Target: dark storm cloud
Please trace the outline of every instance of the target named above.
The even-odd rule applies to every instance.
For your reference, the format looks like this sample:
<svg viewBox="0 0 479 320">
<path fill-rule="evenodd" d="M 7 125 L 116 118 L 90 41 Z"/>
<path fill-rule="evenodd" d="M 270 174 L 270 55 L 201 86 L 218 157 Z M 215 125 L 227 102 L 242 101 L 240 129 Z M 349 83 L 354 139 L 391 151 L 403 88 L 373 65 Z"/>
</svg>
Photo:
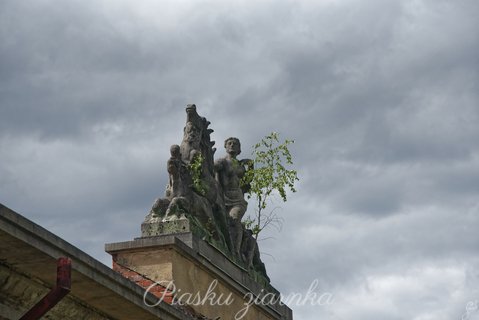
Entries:
<svg viewBox="0 0 479 320">
<path fill-rule="evenodd" d="M 35 133 L 48 137 L 71 137 L 88 132 L 93 125 L 124 120 L 143 122 L 145 115 L 155 119 L 173 109 L 174 91 L 164 95 L 169 101 L 160 97 L 168 88 L 161 84 L 177 65 L 178 60 L 175 53 L 184 51 L 175 39 L 165 39 L 162 33 L 149 35 L 154 37 L 153 43 L 148 42 L 141 27 L 135 25 L 122 31 L 121 22 L 109 20 L 102 9 L 76 2 L 60 5 L 56 2 L 24 3 L 9 2 L 5 5 L 2 16 L 1 73 L 2 92 L 1 97 L 2 111 L 0 119 L 2 119 L 1 130 L 22 134 Z"/>
<path fill-rule="evenodd" d="M 250 147 L 268 132 L 279 131 L 282 137 L 297 140 L 291 147 L 300 178 L 297 194 L 291 194 L 286 204 L 279 203 L 284 221 L 282 232 L 267 231 L 260 247 L 274 285 L 284 292 L 305 292 L 313 279 L 319 280 L 321 290 L 334 293 L 336 301 L 331 307 L 292 306 L 298 319 L 441 319 L 460 318 L 467 302 L 479 298 L 477 246 L 479 175 L 479 76 L 478 1 L 416 1 L 228 2 L 178 2 L 81 1 L 5 1 L 0 4 L 0 201 L 39 223 L 107 263 L 109 259 L 101 250 L 104 242 L 123 241 L 138 236 L 140 224 L 155 198 L 163 194 L 167 176 L 165 169 L 170 144 L 181 142 L 186 103 L 197 103 L 199 113 L 212 122 L 218 157 L 224 154 L 223 140 L 232 135 L 242 139 L 242 157 L 249 157 Z"/>
</svg>

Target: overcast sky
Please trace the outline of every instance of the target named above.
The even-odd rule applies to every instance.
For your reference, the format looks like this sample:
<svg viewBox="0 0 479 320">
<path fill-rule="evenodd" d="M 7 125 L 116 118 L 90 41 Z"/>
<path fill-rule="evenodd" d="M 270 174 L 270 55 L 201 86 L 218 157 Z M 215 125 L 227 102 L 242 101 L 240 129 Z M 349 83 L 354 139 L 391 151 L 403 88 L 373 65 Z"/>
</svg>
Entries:
<svg viewBox="0 0 479 320">
<path fill-rule="evenodd" d="M 140 235 L 140 225 L 156 197 L 163 195 L 167 179 L 166 165 L 170 145 L 181 143 L 186 103 L 196 103 L 199 114 L 211 121 L 218 149 L 216 156 L 224 155 L 222 143 L 226 137 L 237 136 L 242 141 L 243 157 L 250 156 L 250 146 L 273 130 L 296 142 L 291 149 L 299 175 L 298 192 L 289 196 L 280 213 L 285 220 L 281 232 L 271 229 L 260 246 L 273 285 L 286 295 L 292 292 L 305 292 L 316 278 L 320 282 L 316 292 L 332 292 L 335 302 L 329 306 L 291 305 L 296 319 L 361 320 L 460 320 L 468 303 L 479 299 L 479 0 L 339 0 L 297 1 L 56 1 L 40 0 L 30 1 L 0 0 L 0 202 L 39 224 L 108 265 L 111 258 L 103 251 L 103 243 L 130 240 Z M 479 310 L 470 312 L 468 319 L 479 319 Z"/>
</svg>

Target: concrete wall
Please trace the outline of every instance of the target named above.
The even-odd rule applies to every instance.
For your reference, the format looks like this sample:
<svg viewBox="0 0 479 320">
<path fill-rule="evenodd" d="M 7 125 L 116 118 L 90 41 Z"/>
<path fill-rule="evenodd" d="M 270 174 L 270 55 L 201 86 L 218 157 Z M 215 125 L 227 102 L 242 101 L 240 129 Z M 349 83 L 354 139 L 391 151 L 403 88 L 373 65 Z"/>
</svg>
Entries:
<svg viewBox="0 0 479 320">
<path fill-rule="evenodd" d="M 61 257 L 69 257 L 72 262 L 72 286 L 71 291 L 54 309 L 50 310 L 44 318 L 57 319 L 104 319 L 127 320 L 163 320 L 196 319 L 180 309 L 165 302 L 154 308 L 147 307 L 144 303 L 145 290 L 133 282 L 125 278 L 85 253 L 38 225 L 0 204 L 0 319 L 12 319 L 16 320 L 27 311 L 51 289 L 56 283 L 56 275 L 57 259 Z M 146 300 L 151 302 L 158 301 L 154 294 L 146 294 Z"/>
<path fill-rule="evenodd" d="M 0 319 L 18 319 L 32 306 L 46 294 L 50 289 L 39 280 L 18 272 L 10 266 L 4 264 L 0 264 Z M 112 319 L 97 310 L 92 308 L 71 296 L 68 296 L 63 299 L 52 309 L 48 313 L 48 318 L 54 320 L 72 319 L 85 320 L 101 320 Z"/>
<path fill-rule="evenodd" d="M 274 288 L 264 286 L 255 282 L 247 271 L 241 268 L 220 252 L 204 241 L 195 237 L 191 234 L 182 234 L 177 237 L 173 235 L 140 238 L 130 241 L 106 245 L 106 251 L 112 255 L 114 269 L 122 273 L 126 270 L 131 270 L 154 281 L 159 282 L 165 286 L 172 280 L 177 291 L 173 293 L 176 299 L 192 302 L 189 306 L 196 312 L 210 318 L 233 319 L 242 315 L 240 311 L 245 308 L 251 296 L 256 296 L 265 291 L 271 292 L 270 296 L 279 294 Z M 292 319 L 292 313 L 288 306 L 268 303 L 264 305 L 252 305 L 249 309 L 240 319 L 253 320 Z M 202 303 L 193 302 L 196 295 Z M 212 300 L 206 298 L 215 296 Z"/>
</svg>

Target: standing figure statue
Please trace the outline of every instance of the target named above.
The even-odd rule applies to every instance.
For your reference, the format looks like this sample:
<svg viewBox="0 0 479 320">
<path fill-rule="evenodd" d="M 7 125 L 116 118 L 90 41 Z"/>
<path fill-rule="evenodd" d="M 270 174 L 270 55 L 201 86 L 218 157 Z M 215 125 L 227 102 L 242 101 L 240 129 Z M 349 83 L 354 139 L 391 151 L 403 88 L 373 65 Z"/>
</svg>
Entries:
<svg viewBox="0 0 479 320">
<path fill-rule="evenodd" d="M 171 199 L 175 197 L 186 194 L 182 189 L 184 189 L 184 183 L 182 183 L 182 173 L 184 165 L 181 159 L 180 148 L 178 145 L 171 145 L 170 152 L 171 156 L 167 163 L 167 170 L 169 174 L 169 182 L 166 194 L 167 198 Z"/>
<path fill-rule="evenodd" d="M 166 196 L 169 201 L 167 209 L 163 218 L 165 220 L 175 218 L 175 216 L 179 216 L 179 211 L 183 210 L 183 213 L 187 211 L 191 204 L 191 196 L 187 186 L 192 183 L 186 164 L 181 160 L 180 146 L 176 145 L 172 145 L 170 149 L 171 156 L 167 163 L 167 170 L 169 174 L 169 183 L 167 187 Z"/>
<path fill-rule="evenodd" d="M 175 221 L 188 219 L 188 230 L 207 241 L 225 254 L 228 258 L 232 258 L 241 265 L 262 275 L 269 282 L 264 265 L 261 261 L 259 249 L 253 231 L 245 228 L 241 221 L 247 210 L 247 203 L 243 195 L 251 189 L 249 183 L 244 183 L 245 174 L 253 165 L 253 161 L 248 159 L 238 160 L 237 156 L 241 153 L 241 146 L 238 138 L 228 138 L 225 142 L 226 156 L 214 161 L 215 147 L 215 142 L 211 140 L 211 135 L 214 131 L 209 127 L 210 123 L 207 119 L 198 115 L 195 104 L 189 104 L 186 108 L 186 123 L 183 130 L 183 139 L 179 145 L 172 145 L 170 149 L 170 157 L 167 162 L 167 169 L 169 180 L 164 197 L 156 199 L 142 226 L 142 236 L 151 236 L 181 232 L 186 232 L 184 221 Z"/>
<path fill-rule="evenodd" d="M 225 141 L 225 147 L 227 155 L 223 158 L 216 160 L 215 165 L 216 177 L 223 195 L 226 212 L 229 220 L 229 227 L 232 243 L 232 251 L 239 259 L 244 259 L 241 254 L 241 247 L 243 235 L 243 228 L 241 220 L 247 209 L 247 203 L 244 198 L 244 193 L 248 191 L 246 186 L 241 186 L 241 180 L 245 173 L 246 167 L 252 161 L 248 159 L 237 160 L 237 156 L 241 153 L 241 147 L 239 139 L 232 137 Z"/>
</svg>

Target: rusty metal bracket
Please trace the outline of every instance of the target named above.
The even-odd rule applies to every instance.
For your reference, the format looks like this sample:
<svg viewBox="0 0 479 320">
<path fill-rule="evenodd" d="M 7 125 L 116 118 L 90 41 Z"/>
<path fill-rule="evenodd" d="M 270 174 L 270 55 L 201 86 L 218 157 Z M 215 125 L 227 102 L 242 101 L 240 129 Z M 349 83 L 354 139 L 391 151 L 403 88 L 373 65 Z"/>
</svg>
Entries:
<svg viewBox="0 0 479 320">
<path fill-rule="evenodd" d="M 64 257 L 62 257 L 57 260 L 57 273 L 56 286 L 23 316 L 18 320 L 35 320 L 39 319 L 58 303 L 62 299 L 70 292 L 71 288 L 71 259 Z"/>
</svg>

